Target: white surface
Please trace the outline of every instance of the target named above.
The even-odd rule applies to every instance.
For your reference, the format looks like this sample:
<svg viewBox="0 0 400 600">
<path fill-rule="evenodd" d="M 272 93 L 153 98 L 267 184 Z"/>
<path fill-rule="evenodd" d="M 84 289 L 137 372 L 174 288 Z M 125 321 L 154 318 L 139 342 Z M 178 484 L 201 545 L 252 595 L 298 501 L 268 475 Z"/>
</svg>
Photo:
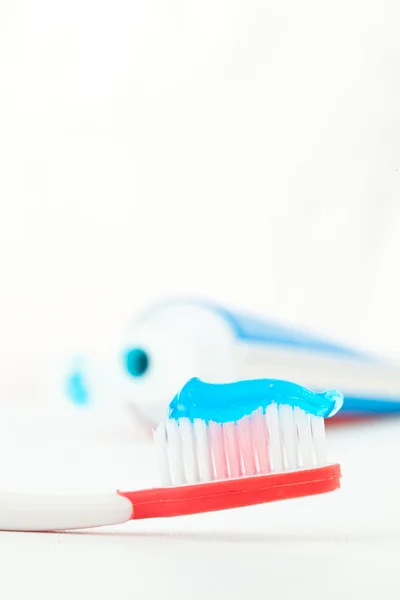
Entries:
<svg viewBox="0 0 400 600">
<path fill-rule="evenodd" d="M 230 598 L 240 600 L 244 597 L 285 599 L 292 596 L 304 600 L 322 598 L 366 598 L 399 599 L 400 587 L 397 575 L 400 538 L 398 460 L 400 422 L 396 420 L 372 426 L 346 427 L 329 431 L 330 458 L 341 462 L 343 471 L 342 490 L 329 495 L 219 513 L 174 519 L 134 522 L 121 526 L 83 532 L 48 534 L 0 533 L 0 556 L 3 566 L 0 581 L 0 596 L 12 600 L 30 596 L 44 599 L 138 597 L 145 599 L 160 596 L 177 600 Z M 2 488 L 35 491 L 75 491 L 92 492 L 134 488 L 157 483 L 157 463 L 149 447 L 136 447 L 131 444 L 128 428 L 116 422 L 92 422 L 86 419 L 73 420 L 50 417 L 41 419 L 2 414 L 0 425 Z"/>
</svg>

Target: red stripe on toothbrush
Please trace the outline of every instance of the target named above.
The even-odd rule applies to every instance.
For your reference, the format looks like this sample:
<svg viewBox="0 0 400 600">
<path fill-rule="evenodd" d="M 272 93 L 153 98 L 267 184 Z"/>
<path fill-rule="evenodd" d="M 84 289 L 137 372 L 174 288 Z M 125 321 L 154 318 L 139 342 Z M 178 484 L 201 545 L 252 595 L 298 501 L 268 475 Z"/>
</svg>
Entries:
<svg viewBox="0 0 400 600">
<path fill-rule="evenodd" d="M 125 492 L 117 491 L 118 494 L 128 499 L 132 504 L 132 519 L 140 519 L 162 517 L 171 517 L 222 510 L 325 493 L 339 489 L 341 476 L 340 465 L 336 464 L 323 467 L 276 474 L 260 475 L 252 477 L 241 478 L 190 485 Z"/>
</svg>

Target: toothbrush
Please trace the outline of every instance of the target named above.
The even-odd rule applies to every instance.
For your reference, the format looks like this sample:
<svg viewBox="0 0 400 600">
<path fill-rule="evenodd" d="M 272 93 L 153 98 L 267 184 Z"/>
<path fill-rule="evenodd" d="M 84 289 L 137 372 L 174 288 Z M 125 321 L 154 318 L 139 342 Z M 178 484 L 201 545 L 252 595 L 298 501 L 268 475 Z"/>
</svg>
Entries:
<svg viewBox="0 0 400 600">
<path fill-rule="evenodd" d="M 328 464 L 325 445 L 324 418 L 332 416 L 339 410 L 343 402 L 342 393 L 332 390 L 319 394 L 290 382 L 275 380 L 256 380 L 225 384 L 209 384 L 192 378 L 170 404 L 168 419 L 157 427 L 154 433 L 155 445 L 158 456 L 163 487 L 129 492 L 118 491 L 112 494 L 80 496 L 19 494 L 0 492 L 0 530 L 41 531 L 77 529 L 119 524 L 136 519 L 178 516 L 226 509 L 330 492 L 340 487 L 340 465 Z"/>
</svg>

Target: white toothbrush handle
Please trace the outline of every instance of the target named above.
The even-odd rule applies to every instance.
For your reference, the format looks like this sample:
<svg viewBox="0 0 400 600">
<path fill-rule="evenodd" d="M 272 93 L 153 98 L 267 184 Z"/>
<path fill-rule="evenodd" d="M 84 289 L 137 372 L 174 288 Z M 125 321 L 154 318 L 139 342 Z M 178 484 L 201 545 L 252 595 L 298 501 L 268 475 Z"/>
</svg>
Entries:
<svg viewBox="0 0 400 600">
<path fill-rule="evenodd" d="M 116 493 L 92 495 L 55 495 L 49 494 L 37 495 L 25 493 L 14 493 L 0 491 L 0 530 L 23 531 L 44 531 L 89 528 L 100 526 L 113 525 L 124 523 L 132 518 L 132 504 L 128 499 Z"/>
</svg>

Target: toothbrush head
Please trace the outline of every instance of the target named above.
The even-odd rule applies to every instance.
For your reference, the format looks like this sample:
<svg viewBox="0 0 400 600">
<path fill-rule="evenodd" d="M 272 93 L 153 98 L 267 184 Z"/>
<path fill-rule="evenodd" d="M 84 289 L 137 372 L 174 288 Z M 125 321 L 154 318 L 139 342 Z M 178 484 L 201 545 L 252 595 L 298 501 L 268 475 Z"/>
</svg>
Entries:
<svg viewBox="0 0 400 600">
<path fill-rule="evenodd" d="M 174 398 L 170 405 L 168 420 L 158 426 L 155 432 L 155 440 L 163 483 L 167 485 L 182 485 L 230 478 L 245 477 L 314 468 L 326 465 L 324 418 L 336 413 L 343 399 L 339 391 L 333 390 L 319 394 L 290 382 L 275 380 L 256 380 L 225 384 L 208 384 L 194 378 L 186 384 L 179 395 Z"/>
<path fill-rule="evenodd" d="M 271 380 L 257 380 L 226 384 L 208 384 L 192 379 L 171 402 L 168 420 L 156 428 L 154 435 L 162 481 L 165 487 L 141 492 L 119 492 L 133 503 L 132 518 L 168 517 L 234 508 L 280 500 L 320 494 L 336 490 L 340 487 L 341 472 L 339 464 L 327 464 L 324 419 L 335 413 L 343 399 L 341 393 L 334 390 L 319 394 L 290 382 Z"/>
</svg>

